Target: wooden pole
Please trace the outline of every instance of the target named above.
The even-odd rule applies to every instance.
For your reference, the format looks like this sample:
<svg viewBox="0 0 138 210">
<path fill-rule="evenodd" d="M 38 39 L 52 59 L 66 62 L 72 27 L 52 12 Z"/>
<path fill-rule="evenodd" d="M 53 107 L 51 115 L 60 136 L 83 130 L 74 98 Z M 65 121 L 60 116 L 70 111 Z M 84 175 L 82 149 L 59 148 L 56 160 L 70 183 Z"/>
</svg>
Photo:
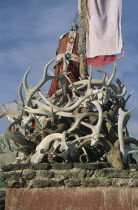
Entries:
<svg viewBox="0 0 138 210">
<path fill-rule="evenodd" d="M 79 38 L 78 49 L 80 61 L 80 75 L 82 79 L 86 79 L 87 75 L 87 71 L 86 58 L 86 32 L 88 27 L 87 26 L 87 13 L 86 0 L 78 0 L 78 7 L 79 23 Z"/>
</svg>

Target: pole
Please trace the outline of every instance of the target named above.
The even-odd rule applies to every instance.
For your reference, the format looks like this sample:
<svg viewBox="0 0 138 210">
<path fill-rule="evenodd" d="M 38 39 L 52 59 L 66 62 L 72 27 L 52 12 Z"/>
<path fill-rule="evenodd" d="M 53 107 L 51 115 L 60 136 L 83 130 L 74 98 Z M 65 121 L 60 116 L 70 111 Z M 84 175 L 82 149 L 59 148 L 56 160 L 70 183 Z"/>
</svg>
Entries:
<svg viewBox="0 0 138 210">
<path fill-rule="evenodd" d="M 87 27 L 88 29 L 87 24 L 87 9 L 86 0 L 78 0 L 78 7 L 79 23 L 79 39 L 78 48 L 80 64 L 80 75 L 82 79 L 86 79 L 87 75 L 87 71 L 86 58 L 86 37 Z"/>
</svg>

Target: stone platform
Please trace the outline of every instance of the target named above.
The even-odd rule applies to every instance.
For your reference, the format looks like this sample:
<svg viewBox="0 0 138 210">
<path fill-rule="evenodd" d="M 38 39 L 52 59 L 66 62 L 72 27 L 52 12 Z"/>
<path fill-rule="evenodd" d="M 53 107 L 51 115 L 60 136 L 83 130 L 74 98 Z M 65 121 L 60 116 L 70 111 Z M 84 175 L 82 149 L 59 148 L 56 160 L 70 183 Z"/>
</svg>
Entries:
<svg viewBox="0 0 138 210">
<path fill-rule="evenodd" d="M 3 169 L 5 172 L 5 179 L 7 183 L 8 187 L 6 194 L 6 210 L 22 209 L 25 210 L 37 209 L 46 210 L 65 210 L 63 209 L 72 210 L 98 210 L 108 209 L 121 210 L 119 209 L 129 210 L 138 209 L 138 165 L 131 165 L 126 169 L 115 169 L 110 167 L 110 164 L 106 163 L 73 163 L 56 163 L 52 164 L 42 163 L 41 164 L 27 165 L 29 164 L 16 165 L 12 165 L 4 166 Z"/>
</svg>

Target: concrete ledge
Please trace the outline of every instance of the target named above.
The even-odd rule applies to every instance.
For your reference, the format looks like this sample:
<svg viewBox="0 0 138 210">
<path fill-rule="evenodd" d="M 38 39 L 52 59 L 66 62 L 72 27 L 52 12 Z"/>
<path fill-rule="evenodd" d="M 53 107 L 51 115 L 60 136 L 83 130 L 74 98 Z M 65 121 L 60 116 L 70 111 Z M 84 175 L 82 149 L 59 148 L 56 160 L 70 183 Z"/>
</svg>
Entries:
<svg viewBox="0 0 138 210">
<path fill-rule="evenodd" d="M 15 189 L 7 189 L 6 196 L 6 210 L 12 209 L 29 210 L 31 209 L 36 210 L 40 209 L 43 210 L 85 210 L 104 210 L 102 209 L 111 210 L 133 210 L 138 209 L 138 188 L 132 188 L 124 187 L 126 188 L 114 187 L 76 187 L 71 188 L 67 187 L 47 187 L 43 189 L 36 188 L 30 189 L 25 188 Z"/>
</svg>

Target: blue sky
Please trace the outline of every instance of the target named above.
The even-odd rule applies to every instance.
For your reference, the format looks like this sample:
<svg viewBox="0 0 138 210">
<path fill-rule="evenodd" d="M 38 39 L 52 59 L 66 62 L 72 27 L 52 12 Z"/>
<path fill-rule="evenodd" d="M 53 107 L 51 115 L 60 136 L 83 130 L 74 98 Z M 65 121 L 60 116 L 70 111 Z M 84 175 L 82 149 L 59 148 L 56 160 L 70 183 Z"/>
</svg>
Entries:
<svg viewBox="0 0 138 210">
<path fill-rule="evenodd" d="M 42 75 L 44 66 L 48 61 L 55 57 L 55 54 L 58 42 L 59 36 L 64 33 L 70 30 L 72 23 L 77 12 L 77 0 L 69 0 L 71 1 L 60 0 L 0 0 L 0 104 L 3 104 L 18 98 L 18 87 L 22 80 L 25 71 L 31 66 L 32 68 L 28 80 L 29 85 L 32 86 L 38 82 Z M 118 62 L 117 77 L 126 85 L 128 92 L 135 90 L 135 92 L 129 101 L 128 108 L 135 107 L 135 111 L 132 114 L 129 124 L 129 130 L 131 135 L 137 137 L 138 135 L 138 90 L 138 80 L 137 82 L 138 74 L 138 48 L 137 50 L 138 42 L 138 0 L 123 0 L 122 30 L 125 53 L 126 54 L 124 58 Z M 8 124 L 6 117 L 0 120 L 0 133 L 4 132 Z M 110 75 L 112 66 L 110 65 L 105 68 Z M 49 86 L 47 84 L 44 89 L 47 90 Z"/>
</svg>

